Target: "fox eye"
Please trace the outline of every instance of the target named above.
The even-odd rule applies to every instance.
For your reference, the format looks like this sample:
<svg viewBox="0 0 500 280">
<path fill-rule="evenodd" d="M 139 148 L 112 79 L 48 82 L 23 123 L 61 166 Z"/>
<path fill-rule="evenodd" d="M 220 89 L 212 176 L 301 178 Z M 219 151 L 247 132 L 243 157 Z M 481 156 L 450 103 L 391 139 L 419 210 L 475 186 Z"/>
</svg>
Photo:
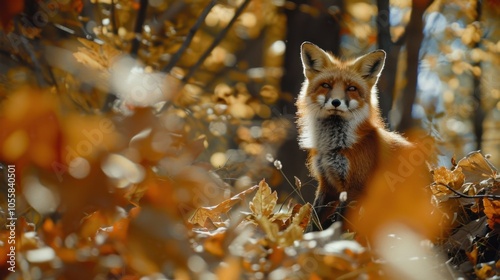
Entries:
<svg viewBox="0 0 500 280">
<path fill-rule="evenodd" d="M 355 91 L 358 89 L 354 86 L 349 86 L 347 89 L 347 91 L 352 91 L 350 92 Z"/>
<path fill-rule="evenodd" d="M 321 86 L 324 88 L 330 89 L 331 88 L 330 84 L 326 83 L 323 83 Z"/>
</svg>

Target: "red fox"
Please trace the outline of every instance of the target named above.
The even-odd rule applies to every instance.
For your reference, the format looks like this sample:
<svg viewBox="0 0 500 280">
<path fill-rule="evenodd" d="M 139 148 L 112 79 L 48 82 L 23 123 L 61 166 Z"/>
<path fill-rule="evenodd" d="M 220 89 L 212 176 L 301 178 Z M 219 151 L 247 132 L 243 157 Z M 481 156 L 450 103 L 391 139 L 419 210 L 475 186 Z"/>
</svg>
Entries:
<svg viewBox="0 0 500 280">
<path fill-rule="evenodd" d="M 386 54 L 383 50 L 377 50 L 353 60 L 341 61 L 310 42 L 304 42 L 301 47 L 301 55 L 305 78 L 301 91 L 296 103 L 298 110 L 299 146 L 309 152 L 308 166 L 312 176 L 316 178 L 319 184 L 316 194 L 314 205 L 324 229 L 332 223 L 330 215 L 334 212 L 325 207 L 329 202 L 338 201 L 340 192 L 347 192 L 347 202 L 355 200 L 361 195 L 368 180 L 379 164 L 401 149 L 409 149 L 414 145 L 398 134 L 387 130 L 382 120 L 379 110 L 376 84 L 384 66 Z M 313 230 L 319 229 L 313 225 Z"/>
</svg>

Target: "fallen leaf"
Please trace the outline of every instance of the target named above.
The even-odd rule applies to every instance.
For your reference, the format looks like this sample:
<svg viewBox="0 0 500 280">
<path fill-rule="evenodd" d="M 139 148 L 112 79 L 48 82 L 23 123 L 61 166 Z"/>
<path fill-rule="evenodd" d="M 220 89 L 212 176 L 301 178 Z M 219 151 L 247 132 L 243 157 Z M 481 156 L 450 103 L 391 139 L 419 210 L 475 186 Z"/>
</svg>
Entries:
<svg viewBox="0 0 500 280">
<path fill-rule="evenodd" d="M 256 190 L 260 186 L 256 185 L 235 195 L 232 197 L 222 202 L 217 205 L 209 207 L 200 207 L 197 209 L 195 211 L 188 221 L 190 223 L 195 225 L 197 224 L 201 226 L 205 224 L 207 219 L 209 219 L 213 222 L 222 222 L 221 215 L 226 213 L 236 204 L 240 202 L 250 193 Z"/>
<path fill-rule="evenodd" d="M 268 217 L 272 214 L 277 202 L 277 195 L 276 191 L 272 192 L 268 184 L 263 179 L 259 184 L 259 188 L 253 199 L 249 205 L 250 209 L 256 218 L 258 219 L 261 217 Z"/>
<path fill-rule="evenodd" d="M 491 178 L 495 178 L 498 173 L 498 171 L 479 151 L 475 151 L 470 153 L 465 157 L 458 162 L 457 167 L 461 167 L 462 171 L 465 176 L 465 182 L 479 183 L 484 180 Z"/>
<path fill-rule="evenodd" d="M 203 245 L 204 249 L 208 252 L 215 256 L 222 258 L 224 257 L 226 253 L 223 245 L 226 235 L 226 231 L 222 231 L 208 237 L 205 241 Z"/>
<path fill-rule="evenodd" d="M 479 279 L 487 279 L 493 277 L 495 274 L 495 272 L 492 267 L 486 264 L 482 264 L 482 267 L 478 270 L 475 271 L 476 275 Z"/>
<path fill-rule="evenodd" d="M 488 219 L 488 226 L 493 230 L 496 228 L 500 228 L 500 200 L 495 200 L 487 198 L 483 198 L 484 212 Z"/>
<path fill-rule="evenodd" d="M 457 167 L 452 170 L 452 171 L 442 166 L 433 170 L 434 174 L 433 173 L 434 182 L 438 184 L 444 185 L 448 185 L 449 186 L 456 190 L 460 188 L 463 184 L 465 180 L 465 177 L 462 171 L 461 167 Z"/>
<path fill-rule="evenodd" d="M 474 267 L 477 263 L 478 255 L 478 250 L 477 246 L 474 245 L 474 246 L 471 252 L 466 252 L 466 254 L 469 260 L 472 264 Z"/>
</svg>

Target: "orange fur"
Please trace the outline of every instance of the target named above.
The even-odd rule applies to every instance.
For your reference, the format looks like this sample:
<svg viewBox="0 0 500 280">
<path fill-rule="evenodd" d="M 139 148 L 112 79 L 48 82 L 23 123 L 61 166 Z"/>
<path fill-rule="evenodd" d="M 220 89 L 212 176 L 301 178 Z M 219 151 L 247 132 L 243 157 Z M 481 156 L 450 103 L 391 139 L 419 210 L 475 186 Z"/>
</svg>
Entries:
<svg viewBox="0 0 500 280">
<path fill-rule="evenodd" d="M 354 60 L 342 61 L 312 44 L 305 41 L 302 45 L 301 55 L 304 69 L 305 80 L 296 104 L 298 108 L 298 123 L 301 147 L 309 151 L 309 169 L 319 183 L 314 204 L 319 215 L 323 225 L 327 226 L 332 222 L 328 219 L 332 212 L 323 206 L 333 201 L 337 201 L 341 192 L 347 192 L 348 201 L 356 200 L 364 192 L 365 184 L 376 168 L 398 150 L 412 147 L 412 144 L 398 134 L 386 130 L 378 108 L 376 85 L 385 61 L 385 52 L 378 50 Z"/>
</svg>

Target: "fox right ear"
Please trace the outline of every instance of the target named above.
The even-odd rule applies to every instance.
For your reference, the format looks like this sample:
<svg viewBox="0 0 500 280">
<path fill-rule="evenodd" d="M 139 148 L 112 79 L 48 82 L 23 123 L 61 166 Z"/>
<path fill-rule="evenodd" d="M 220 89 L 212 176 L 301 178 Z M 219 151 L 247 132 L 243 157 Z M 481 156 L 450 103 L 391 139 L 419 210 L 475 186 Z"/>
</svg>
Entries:
<svg viewBox="0 0 500 280">
<path fill-rule="evenodd" d="M 330 60 L 328 53 L 323 50 L 317 46 L 309 42 L 304 42 L 301 46 L 301 57 L 305 76 L 308 77 L 308 73 L 314 73 L 319 72 L 325 68 L 329 64 Z"/>
</svg>

